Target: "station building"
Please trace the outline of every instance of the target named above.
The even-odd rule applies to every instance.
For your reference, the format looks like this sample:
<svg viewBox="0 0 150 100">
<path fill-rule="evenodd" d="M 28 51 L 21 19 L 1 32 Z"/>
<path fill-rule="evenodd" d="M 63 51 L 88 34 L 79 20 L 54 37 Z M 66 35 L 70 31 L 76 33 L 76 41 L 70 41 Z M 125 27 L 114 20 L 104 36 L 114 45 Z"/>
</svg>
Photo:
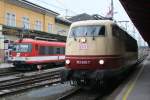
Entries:
<svg viewBox="0 0 150 100">
<path fill-rule="evenodd" d="M 25 0 L 0 0 L 0 62 L 4 61 L 5 59 L 5 57 L 9 56 L 9 44 L 12 43 L 21 36 L 23 35 L 25 38 L 26 36 L 33 37 L 37 36 L 41 37 L 56 38 L 61 40 L 59 41 L 65 41 L 67 33 L 69 29 L 71 22 L 67 20 L 57 17 L 59 15 L 58 13 L 48 9 L 35 4 Z"/>
</svg>

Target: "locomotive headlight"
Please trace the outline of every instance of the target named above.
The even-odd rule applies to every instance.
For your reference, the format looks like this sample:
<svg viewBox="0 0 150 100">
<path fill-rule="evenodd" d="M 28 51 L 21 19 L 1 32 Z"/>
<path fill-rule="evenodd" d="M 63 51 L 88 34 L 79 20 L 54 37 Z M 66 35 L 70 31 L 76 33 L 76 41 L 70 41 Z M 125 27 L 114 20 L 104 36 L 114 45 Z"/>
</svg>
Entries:
<svg viewBox="0 0 150 100">
<path fill-rule="evenodd" d="M 81 42 L 84 43 L 86 42 L 86 39 L 85 38 L 81 38 Z"/>
<path fill-rule="evenodd" d="M 70 60 L 66 60 L 66 64 L 70 64 Z"/>
<path fill-rule="evenodd" d="M 104 60 L 99 60 L 99 64 L 103 65 L 104 64 Z"/>
</svg>

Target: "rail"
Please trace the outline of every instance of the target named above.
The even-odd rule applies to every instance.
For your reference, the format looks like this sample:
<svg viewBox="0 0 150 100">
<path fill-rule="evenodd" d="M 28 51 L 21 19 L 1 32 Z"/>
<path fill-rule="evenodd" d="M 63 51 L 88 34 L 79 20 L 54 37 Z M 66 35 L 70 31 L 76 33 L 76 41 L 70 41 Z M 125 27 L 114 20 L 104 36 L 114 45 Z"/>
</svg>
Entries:
<svg viewBox="0 0 150 100">
<path fill-rule="evenodd" d="M 0 96 L 3 96 L 9 94 L 14 93 L 28 89 L 35 88 L 33 87 L 38 87 L 46 85 L 50 85 L 54 83 L 59 83 L 61 80 L 60 75 L 60 71 L 62 70 L 58 70 L 56 71 L 48 72 L 35 75 L 28 76 L 26 77 L 22 76 L 22 77 L 9 80 L 6 80 L 2 82 L 0 82 Z"/>
<path fill-rule="evenodd" d="M 99 100 L 102 96 L 102 94 L 98 92 L 95 92 L 93 93 L 90 91 L 83 90 L 82 88 L 78 88 L 74 89 L 74 90 L 69 92 L 66 94 L 65 94 L 57 99 L 55 100 Z"/>
</svg>

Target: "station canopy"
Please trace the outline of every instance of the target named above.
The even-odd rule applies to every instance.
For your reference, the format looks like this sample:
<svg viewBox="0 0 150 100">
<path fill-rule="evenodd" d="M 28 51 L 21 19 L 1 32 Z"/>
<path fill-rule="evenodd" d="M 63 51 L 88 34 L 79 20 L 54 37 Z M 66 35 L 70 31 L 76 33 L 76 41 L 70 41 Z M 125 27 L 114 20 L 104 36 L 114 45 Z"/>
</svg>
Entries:
<svg viewBox="0 0 150 100">
<path fill-rule="evenodd" d="M 12 27 L 4 25 L 3 26 L 3 34 L 6 35 L 10 35 L 15 36 L 19 38 L 31 38 L 35 39 L 37 37 L 46 38 L 51 40 L 55 40 L 61 42 L 65 42 L 66 40 L 66 36 L 58 35 L 60 34 L 49 33 L 41 31 L 33 30 L 24 29 L 16 27 Z"/>
<path fill-rule="evenodd" d="M 130 18 L 140 33 L 144 39 L 148 44 L 150 47 L 150 0 L 120 0 L 121 3 L 125 9 Z"/>
</svg>

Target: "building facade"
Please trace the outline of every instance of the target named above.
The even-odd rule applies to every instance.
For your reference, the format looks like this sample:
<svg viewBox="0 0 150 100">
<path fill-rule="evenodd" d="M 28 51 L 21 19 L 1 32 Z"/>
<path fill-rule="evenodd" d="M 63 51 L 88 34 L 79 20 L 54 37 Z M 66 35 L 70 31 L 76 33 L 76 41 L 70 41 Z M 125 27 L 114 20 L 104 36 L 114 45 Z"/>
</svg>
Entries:
<svg viewBox="0 0 150 100">
<path fill-rule="evenodd" d="M 0 0 L 0 18 L 0 24 L 9 26 L 23 28 L 27 29 L 36 30 L 47 32 L 53 33 L 55 28 L 55 17 L 60 14 L 50 10 L 34 4 L 30 2 L 23 0 Z"/>
<path fill-rule="evenodd" d="M 72 22 L 66 19 L 58 17 L 56 17 L 55 20 L 56 23 L 55 28 L 55 33 L 60 35 L 67 36 L 67 34 L 69 30 L 70 26 Z"/>
<path fill-rule="evenodd" d="M 67 30 L 68 30 L 70 25 L 63 23 L 56 22 L 56 16 L 60 15 L 58 13 L 40 6 L 25 0 L 0 0 L 0 62 L 7 54 L 9 57 L 9 49 L 8 44 L 12 41 L 16 41 L 14 40 L 18 39 L 18 34 L 19 34 L 25 30 L 31 34 L 31 32 L 36 33 L 34 32 L 38 32 L 38 34 L 42 33 L 50 35 L 51 34 L 57 34 L 65 36 L 67 35 Z M 66 30 L 64 31 L 64 32 L 61 30 Z M 41 34 L 40 36 L 42 36 Z M 61 33 L 62 32 L 64 33 Z"/>
</svg>

